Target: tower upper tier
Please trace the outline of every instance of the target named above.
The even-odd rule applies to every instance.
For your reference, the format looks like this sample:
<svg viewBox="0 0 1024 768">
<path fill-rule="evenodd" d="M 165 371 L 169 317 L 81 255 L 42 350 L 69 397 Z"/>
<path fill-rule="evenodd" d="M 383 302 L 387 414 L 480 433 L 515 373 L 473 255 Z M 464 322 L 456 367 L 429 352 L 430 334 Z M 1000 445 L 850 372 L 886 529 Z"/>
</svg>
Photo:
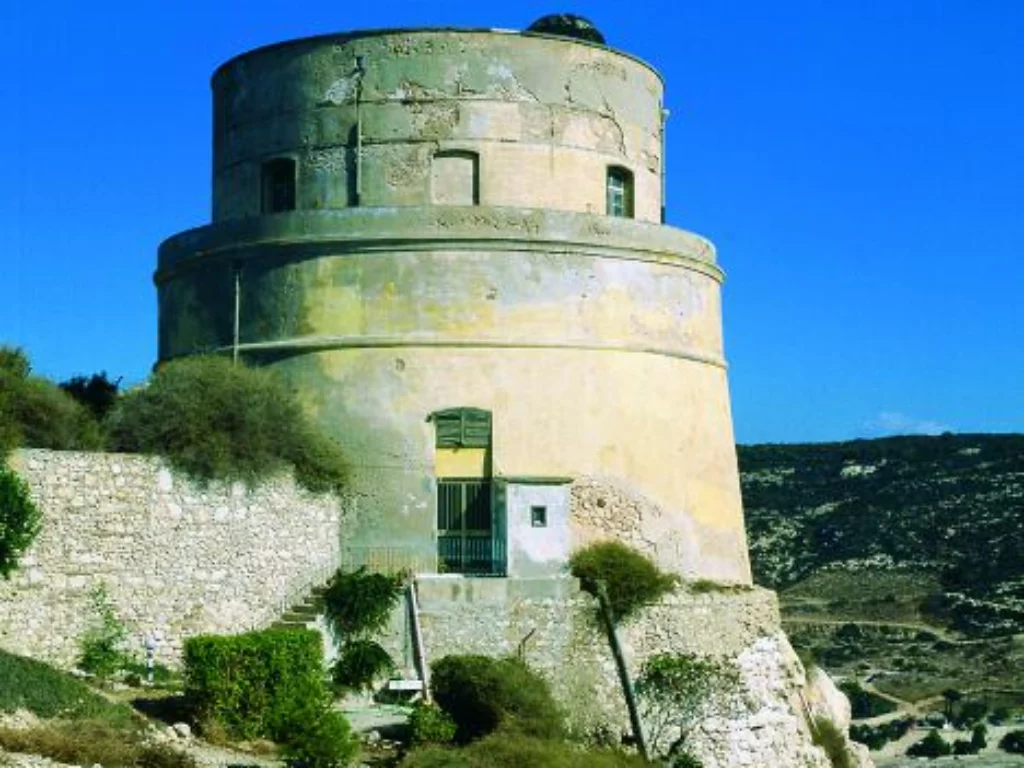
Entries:
<svg viewBox="0 0 1024 768">
<path fill-rule="evenodd" d="M 213 218 L 215 222 L 277 211 L 442 204 L 478 204 L 620 215 L 660 223 L 662 206 L 663 84 L 657 72 L 640 60 L 597 43 L 539 34 L 482 30 L 416 29 L 331 35 L 286 42 L 251 51 L 224 63 L 213 76 L 214 112 Z"/>
</svg>

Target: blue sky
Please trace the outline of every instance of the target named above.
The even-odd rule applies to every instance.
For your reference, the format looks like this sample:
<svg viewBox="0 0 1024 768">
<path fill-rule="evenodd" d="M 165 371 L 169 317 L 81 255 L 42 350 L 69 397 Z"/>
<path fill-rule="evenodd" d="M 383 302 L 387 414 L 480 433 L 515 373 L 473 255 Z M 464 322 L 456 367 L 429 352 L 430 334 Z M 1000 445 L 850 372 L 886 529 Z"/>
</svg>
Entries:
<svg viewBox="0 0 1024 768">
<path fill-rule="evenodd" d="M 569 10 L 592 18 L 614 46 L 636 54 L 660 68 L 667 82 L 669 223 L 699 232 L 715 241 L 726 273 L 724 320 L 736 435 L 742 442 L 823 440 L 932 431 L 1024 431 L 1024 265 L 1024 4 L 1015 0 L 906 0 L 618 3 L 577 1 L 573 7 L 528 1 L 489 7 L 457 0 L 444 3 L 206 2 L 0 2 L 0 282 L 0 342 L 25 346 L 40 373 L 57 378 L 104 369 L 131 382 L 144 378 L 155 357 L 156 307 L 151 279 L 157 245 L 166 235 L 209 221 L 210 75 L 219 62 L 252 47 L 292 37 L 366 27 L 437 25 L 521 28 L 548 12 Z"/>
</svg>

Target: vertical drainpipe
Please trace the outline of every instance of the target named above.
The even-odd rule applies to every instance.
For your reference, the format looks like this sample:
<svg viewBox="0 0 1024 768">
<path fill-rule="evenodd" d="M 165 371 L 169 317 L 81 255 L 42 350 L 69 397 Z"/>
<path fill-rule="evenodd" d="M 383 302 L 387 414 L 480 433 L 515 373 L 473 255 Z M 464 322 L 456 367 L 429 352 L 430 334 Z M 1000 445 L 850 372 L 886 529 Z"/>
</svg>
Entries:
<svg viewBox="0 0 1024 768">
<path fill-rule="evenodd" d="M 666 125 L 670 112 L 662 103 L 660 110 L 661 114 L 661 169 L 661 223 L 666 224 L 666 152 L 667 148 L 666 133 Z"/>
<path fill-rule="evenodd" d="M 235 262 L 233 266 L 234 280 L 234 304 L 233 327 L 232 352 L 232 363 L 237 366 L 239 355 L 240 325 L 240 295 L 241 267 L 240 263 Z"/>
<path fill-rule="evenodd" d="M 365 72 L 365 58 L 361 55 L 356 55 L 356 85 L 355 98 L 356 120 L 356 161 L 355 206 L 361 205 L 362 189 L 362 125 L 361 102 L 363 79 Z"/>
</svg>

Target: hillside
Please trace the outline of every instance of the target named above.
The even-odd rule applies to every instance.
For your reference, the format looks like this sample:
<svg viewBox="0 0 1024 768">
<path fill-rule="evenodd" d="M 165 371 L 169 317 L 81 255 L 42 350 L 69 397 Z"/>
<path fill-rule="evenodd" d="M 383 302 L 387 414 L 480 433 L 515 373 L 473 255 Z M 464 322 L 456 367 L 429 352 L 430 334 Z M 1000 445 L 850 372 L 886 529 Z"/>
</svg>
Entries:
<svg viewBox="0 0 1024 768">
<path fill-rule="evenodd" d="M 903 437 L 824 444 L 740 446 L 739 456 L 747 524 L 755 582 L 778 591 L 786 629 L 794 645 L 840 679 L 855 681 L 899 704 L 897 715 L 919 716 L 942 709 L 942 692 L 951 688 L 985 702 L 991 709 L 1024 707 L 1024 435 L 945 435 L 934 437 Z"/>
<path fill-rule="evenodd" d="M 740 446 L 739 453 L 744 501 L 755 581 L 788 595 L 812 597 L 831 594 L 827 583 L 855 579 L 857 596 L 865 599 L 868 588 L 879 603 L 898 601 L 913 591 L 918 610 L 946 626 L 972 634 L 1011 634 L 1024 628 L 1024 435 L 945 435 L 934 437 L 902 437 L 823 444 Z"/>
</svg>

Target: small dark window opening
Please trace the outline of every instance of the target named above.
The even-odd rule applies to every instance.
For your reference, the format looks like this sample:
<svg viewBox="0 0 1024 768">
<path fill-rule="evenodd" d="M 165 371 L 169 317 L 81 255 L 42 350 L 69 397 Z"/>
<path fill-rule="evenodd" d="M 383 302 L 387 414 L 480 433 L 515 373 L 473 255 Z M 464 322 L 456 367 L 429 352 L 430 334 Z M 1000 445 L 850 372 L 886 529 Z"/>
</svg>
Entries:
<svg viewBox="0 0 1024 768">
<path fill-rule="evenodd" d="M 531 523 L 532 527 L 547 527 L 547 506 L 531 506 Z"/>
<path fill-rule="evenodd" d="M 633 174 L 628 169 L 618 166 L 612 166 L 607 169 L 606 184 L 606 209 L 607 215 L 617 217 L 634 218 L 634 201 Z"/>
<path fill-rule="evenodd" d="M 262 167 L 262 194 L 261 209 L 263 213 L 274 213 L 295 210 L 296 206 L 296 164 L 294 160 L 289 158 L 277 158 L 264 163 Z"/>
</svg>

